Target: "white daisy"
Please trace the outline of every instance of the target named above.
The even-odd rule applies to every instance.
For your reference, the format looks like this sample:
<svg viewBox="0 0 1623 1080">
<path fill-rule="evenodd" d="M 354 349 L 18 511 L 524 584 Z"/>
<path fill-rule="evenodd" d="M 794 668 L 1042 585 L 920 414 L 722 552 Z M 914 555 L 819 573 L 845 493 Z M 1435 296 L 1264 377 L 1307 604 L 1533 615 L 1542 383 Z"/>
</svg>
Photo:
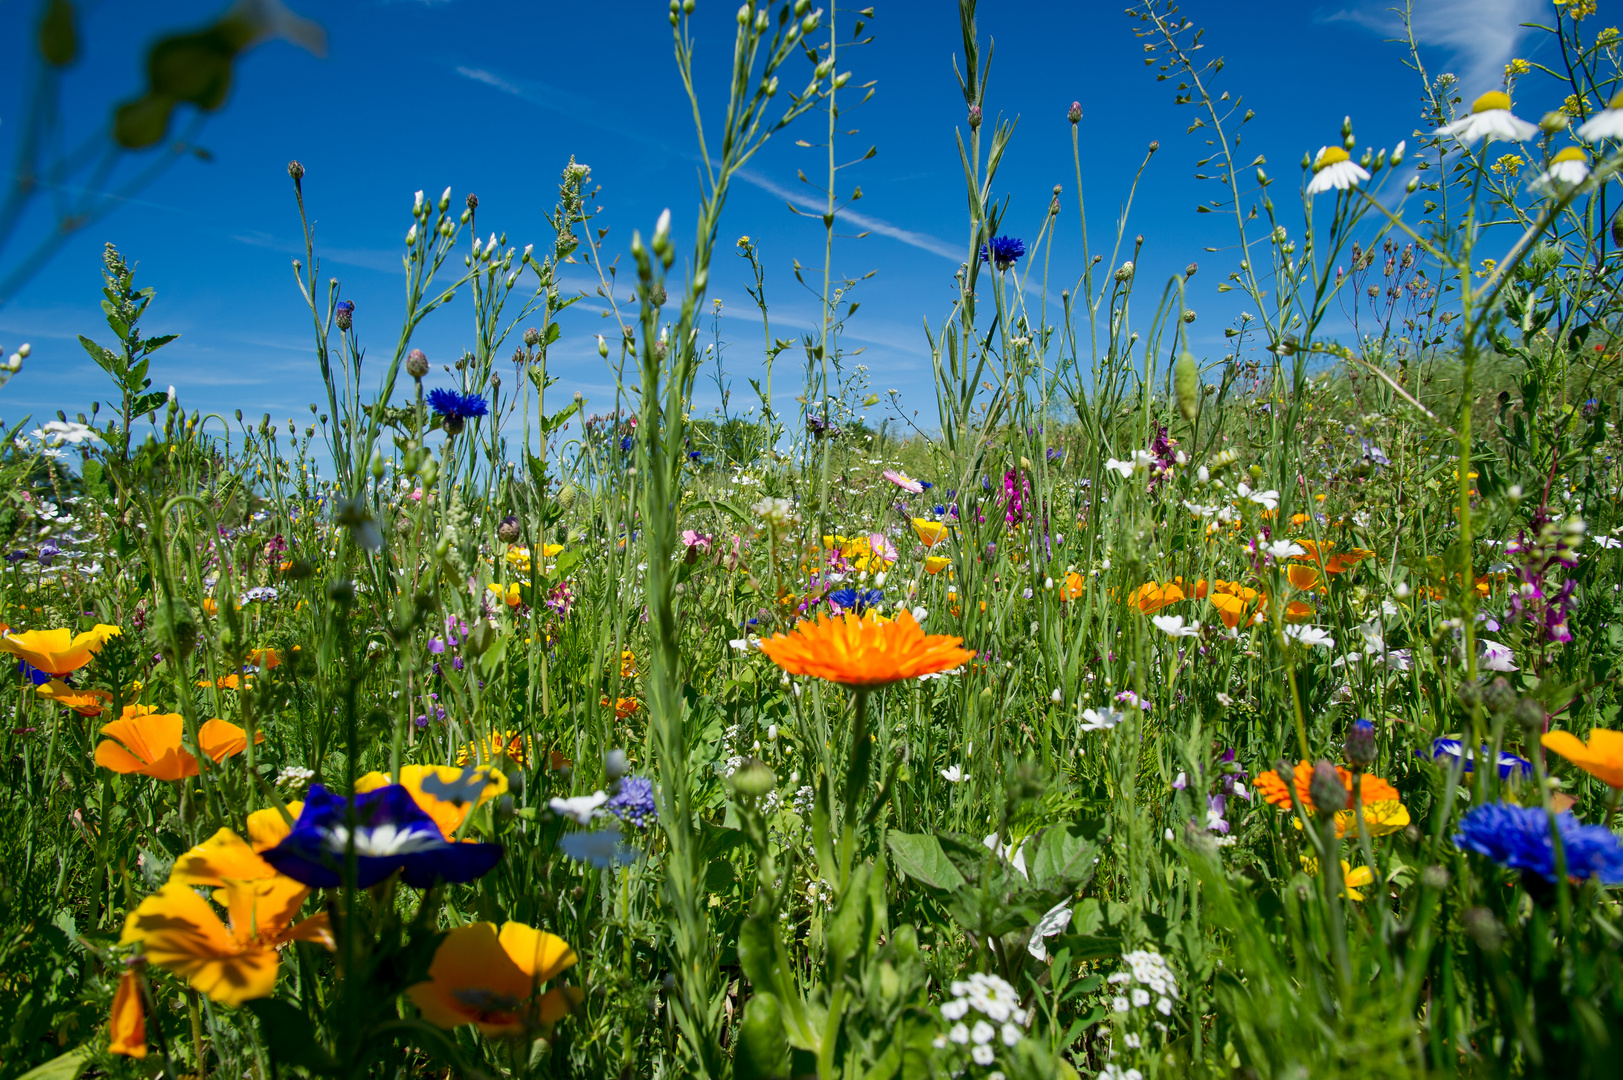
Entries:
<svg viewBox="0 0 1623 1080">
<path fill-rule="evenodd" d="M 1623 92 L 1620 92 L 1611 99 L 1606 108 L 1594 115 L 1577 129 L 1577 137 L 1592 142 L 1607 138 L 1623 138 Z"/>
<path fill-rule="evenodd" d="M 1292 557 L 1306 554 L 1305 549 L 1293 541 L 1286 539 L 1279 539 L 1271 542 L 1263 548 L 1264 553 L 1277 560 L 1281 560 Z"/>
<path fill-rule="evenodd" d="M 1080 731 L 1108 730 L 1115 727 L 1125 718 L 1125 714 L 1106 707 L 1102 709 L 1096 709 L 1090 708 L 1083 711 L 1082 716 L 1084 723 L 1080 726 Z"/>
<path fill-rule="evenodd" d="M 1529 186 L 1533 188 L 1549 188 L 1556 192 L 1563 192 L 1582 183 L 1591 173 L 1585 152 L 1577 147 L 1567 147 L 1558 152 L 1552 160 L 1548 169 L 1532 181 Z"/>
<path fill-rule="evenodd" d="M 1537 126 L 1511 114 L 1509 95 L 1501 91 L 1492 91 L 1481 96 L 1473 102 L 1471 113 L 1438 129 L 1437 134 L 1452 136 L 1464 143 L 1474 143 L 1483 139 L 1522 142 L 1534 138 L 1538 131 Z"/>
<path fill-rule="evenodd" d="M 940 770 L 940 775 L 950 783 L 956 784 L 962 781 L 965 775 L 959 765 L 955 764 L 950 766 L 946 769 Z"/>
<path fill-rule="evenodd" d="M 1152 616 L 1152 624 L 1172 638 L 1195 637 L 1199 635 L 1201 624 L 1197 621 L 1186 624 L 1184 618 L 1180 616 Z"/>
<path fill-rule="evenodd" d="M 1359 183 L 1370 179 L 1370 172 L 1351 160 L 1348 153 L 1343 147 L 1321 147 L 1313 163 L 1314 174 L 1307 185 L 1305 193 L 1310 196 L 1329 190 L 1347 190 Z"/>
</svg>

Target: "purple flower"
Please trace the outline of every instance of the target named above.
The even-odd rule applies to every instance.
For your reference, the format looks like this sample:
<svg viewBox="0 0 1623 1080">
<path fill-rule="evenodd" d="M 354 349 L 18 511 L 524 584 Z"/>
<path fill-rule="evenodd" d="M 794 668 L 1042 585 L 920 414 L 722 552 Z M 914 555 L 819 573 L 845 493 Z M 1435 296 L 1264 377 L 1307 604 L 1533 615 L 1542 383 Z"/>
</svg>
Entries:
<svg viewBox="0 0 1623 1080">
<path fill-rule="evenodd" d="M 443 388 L 437 388 L 428 392 L 427 401 L 434 413 L 444 418 L 454 418 L 462 421 L 487 415 L 489 407 L 480 395 L 472 393 L 465 393 Z"/>
<path fill-rule="evenodd" d="M 651 779 L 644 777 L 628 776 L 620 781 L 619 788 L 604 805 L 605 810 L 637 828 L 643 828 L 657 819 L 657 807 Z"/>
<path fill-rule="evenodd" d="M 981 246 L 981 261 L 992 263 L 998 270 L 1006 270 L 1026 254 L 1026 247 L 1022 239 L 1006 236 L 995 236 Z"/>
<path fill-rule="evenodd" d="M 281 873 L 312 887 L 332 888 L 341 885 L 350 837 L 348 818 L 352 809 L 355 827 L 353 842 L 357 865 L 355 887 L 368 888 L 400 870 L 404 881 L 415 888 L 427 888 L 440 879 L 459 884 L 477 879 L 493 869 L 503 852 L 501 844 L 449 842 L 434 821 L 418 806 L 404 786 L 390 785 L 355 797 L 352 801 L 330 794 L 322 785 L 313 785 L 292 831 L 276 846 L 264 852 L 262 857 Z"/>
</svg>

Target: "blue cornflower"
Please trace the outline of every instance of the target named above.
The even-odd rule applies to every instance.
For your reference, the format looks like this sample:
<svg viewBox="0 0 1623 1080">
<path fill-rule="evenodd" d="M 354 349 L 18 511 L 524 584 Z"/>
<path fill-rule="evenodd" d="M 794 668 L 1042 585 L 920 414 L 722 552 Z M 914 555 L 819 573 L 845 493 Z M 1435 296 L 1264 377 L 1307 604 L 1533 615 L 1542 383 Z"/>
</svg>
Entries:
<svg viewBox="0 0 1623 1080">
<path fill-rule="evenodd" d="M 634 435 L 627 435 L 622 437 L 619 443 L 622 452 L 629 453 L 632 449 L 634 445 Z"/>
<path fill-rule="evenodd" d="M 1004 270 L 1010 267 L 1027 252 L 1023 239 L 1006 236 L 996 236 L 982 245 L 981 256 L 983 261 L 992 262 L 998 270 Z"/>
<path fill-rule="evenodd" d="M 18 672 L 28 678 L 34 686 L 44 685 L 53 679 L 52 675 L 35 667 L 24 660 L 18 660 Z"/>
<path fill-rule="evenodd" d="M 355 305 L 350 300 L 339 301 L 335 306 L 335 321 L 340 330 L 348 331 L 352 325 L 353 313 Z"/>
<path fill-rule="evenodd" d="M 931 489 L 935 486 L 931 481 L 920 480 L 919 483 L 922 489 L 927 491 Z"/>
<path fill-rule="evenodd" d="M 428 392 L 427 400 L 430 407 L 435 413 L 443 417 L 456 417 L 463 420 L 486 416 L 488 411 L 487 404 L 480 395 L 472 393 L 464 393 L 444 388 L 437 388 Z"/>
<path fill-rule="evenodd" d="M 1504 866 L 1537 875 L 1552 883 L 1556 880 L 1554 852 L 1549 819 L 1544 809 L 1500 802 L 1477 806 L 1461 817 L 1460 830 L 1452 839 L 1458 848 L 1483 855 Z M 1569 811 L 1555 816 L 1564 851 L 1568 876 L 1582 881 L 1597 875 L 1604 884 L 1623 884 L 1623 846 L 1612 832 L 1602 825 L 1582 825 Z"/>
<path fill-rule="evenodd" d="M 1433 740 L 1431 758 L 1435 761 L 1464 758 L 1464 772 L 1470 772 L 1474 770 L 1473 754 L 1466 751 L 1461 740 L 1446 738 L 1440 738 Z M 1530 761 L 1508 752 L 1501 751 L 1498 757 L 1499 774 L 1502 779 L 1509 779 L 1514 773 L 1519 779 L 1532 775 L 1533 766 Z M 1484 745 L 1481 752 L 1488 753 L 1488 748 Z"/>
<path fill-rule="evenodd" d="M 436 823 L 417 804 L 408 790 L 400 785 L 391 785 L 354 797 L 353 806 L 356 825 L 357 888 L 367 888 L 384 880 L 399 869 L 406 884 L 425 889 L 440 879 L 460 884 L 481 877 L 495 866 L 503 851 L 501 844 L 449 842 Z M 348 835 L 346 820 L 350 801 L 314 784 L 290 833 L 276 846 L 262 853 L 265 860 L 281 873 L 311 887 L 338 887 L 342 882 Z"/>
<path fill-rule="evenodd" d="M 702 456 L 701 451 L 696 450 L 688 451 L 688 456 L 691 461 L 697 463 L 702 463 Z"/>
<path fill-rule="evenodd" d="M 828 598 L 833 605 L 842 611 L 850 611 L 860 614 L 868 608 L 879 605 L 883 599 L 883 594 L 881 589 L 860 590 L 849 586 L 829 593 Z"/>
<path fill-rule="evenodd" d="M 657 810 L 652 781 L 647 777 L 628 776 L 620 781 L 619 788 L 604 805 L 603 809 L 637 828 L 643 828 L 657 819 Z"/>
</svg>

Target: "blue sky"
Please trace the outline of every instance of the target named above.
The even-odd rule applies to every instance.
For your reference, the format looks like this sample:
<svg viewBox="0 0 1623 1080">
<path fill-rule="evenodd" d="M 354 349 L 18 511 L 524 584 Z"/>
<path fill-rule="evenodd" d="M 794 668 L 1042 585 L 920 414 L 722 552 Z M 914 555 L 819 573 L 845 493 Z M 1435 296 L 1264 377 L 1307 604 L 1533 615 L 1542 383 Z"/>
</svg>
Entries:
<svg viewBox="0 0 1623 1080">
<path fill-rule="evenodd" d="M 157 288 L 147 331 L 181 333 L 153 364 L 155 385 L 176 384 L 187 408 L 305 420 L 320 388 L 305 310 L 289 265 L 303 247 L 285 163 L 301 160 L 325 275 L 339 277 L 371 356 L 387 357 L 398 333 L 404 283 L 398 257 L 414 190 L 478 193 L 480 234 L 504 230 L 511 242 L 544 241 L 559 174 L 571 155 L 592 167 L 612 251 L 670 207 L 679 252 L 689 250 L 697 187 L 692 122 L 677 78 L 663 0 L 598 5 L 470 0 L 291 3 L 323 24 L 331 46 L 325 59 L 273 41 L 242 59 L 228 106 L 210 118 L 201 138 L 213 161 L 185 160 L 107 218 L 76 236 L 0 314 L 0 346 L 32 342 L 33 360 L 0 394 L 0 418 L 84 409 L 106 389 L 75 337 L 110 338 L 99 311 L 99 251 L 109 239 L 139 264 L 138 283 Z M 1230 227 L 1193 207 L 1216 192 L 1192 178 L 1201 146 L 1167 84 L 1156 84 L 1121 3 L 983 0 L 979 23 L 996 44 L 987 112 L 1020 118 L 997 188 L 1011 199 L 1007 232 L 1033 237 L 1057 182 L 1066 189 L 1051 279 L 1055 293 L 1080 269 L 1067 106 L 1082 102 L 1083 175 L 1093 240 L 1109 232 L 1148 143 L 1159 139 L 1126 232 L 1147 238 L 1140 263 L 1146 292 L 1193 259 L 1202 263 L 1188 300 L 1201 314 L 1194 343 L 1220 356 L 1222 322 L 1237 306 L 1215 292 L 1235 257 L 1200 249 L 1232 242 Z M 874 1 L 873 44 L 848 54 L 854 83 L 877 80 L 875 98 L 849 115 L 848 160 L 874 144 L 878 155 L 843 174 L 845 184 L 860 184 L 866 238 L 838 242 L 836 271 L 864 281 L 846 345 L 863 348 L 875 390 L 900 389 L 909 408 L 935 415 L 923 319 L 937 325 L 950 309 L 953 273 L 965 248 L 964 184 L 953 136 L 965 117 L 951 64 L 960 47 L 955 3 Z M 1390 38 L 1392 1 L 1186 0 L 1182 12 L 1206 28 L 1206 48 L 1228 59 L 1219 83 L 1257 112 L 1242 147 L 1268 156 L 1271 172 L 1294 183 L 1300 155 L 1336 138 L 1343 115 L 1351 114 L 1362 145 L 1389 146 L 1415 130 L 1420 87 Z M 723 239 L 749 234 L 761 247 L 776 335 L 805 332 L 817 317 L 814 299 L 793 280 L 791 261 L 821 267 L 821 222 L 791 214 L 785 199 L 817 195 L 795 179 L 798 168 L 814 176 L 821 152 L 795 147 L 793 131 L 766 148 L 728 206 Z M 66 82 L 70 134 L 89 135 L 139 83 L 138 45 L 167 30 L 204 24 L 222 5 L 191 0 L 120 4 L 84 3 L 82 56 Z M 1493 87 L 1510 55 L 1539 55 L 1518 22 L 1552 17 L 1548 0 L 1415 0 L 1427 63 L 1460 74 L 1468 98 Z M 0 153 L 9 183 L 36 4 L 0 1 Z M 577 390 L 607 409 L 612 389 L 594 343 L 603 321 L 583 303 L 566 321 L 551 364 L 564 394 Z M 710 294 L 723 300 L 729 367 L 739 389 L 759 365 L 760 324 L 743 289 L 742 260 L 723 247 Z M 717 108 L 732 43 L 734 4 L 701 0 L 695 22 L 706 107 Z M 436 361 L 450 361 L 472 340 L 471 300 L 464 296 L 430 319 L 414 341 Z M 1551 106 L 1530 83 L 1519 95 L 1529 116 Z M 2 253 L 10 267 L 22 244 Z"/>
</svg>

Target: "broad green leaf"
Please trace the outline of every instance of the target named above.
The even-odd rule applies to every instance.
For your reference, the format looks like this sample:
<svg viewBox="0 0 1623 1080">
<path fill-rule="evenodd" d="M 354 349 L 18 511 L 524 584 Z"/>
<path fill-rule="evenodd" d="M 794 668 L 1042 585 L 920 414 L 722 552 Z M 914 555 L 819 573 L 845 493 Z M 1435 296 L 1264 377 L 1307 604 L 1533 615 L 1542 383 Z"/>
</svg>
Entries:
<svg viewBox="0 0 1623 1080">
<path fill-rule="evenodd" d="M 1045 830 L 1039 841 L 1031 868 L 1032 882 L 1041 888 L 1060 888 L 1071 890 L 1092 878 L 1098 851 L 1094 844 L 1060 826 L 1053 826 Z"/>
<path fill-rule="evenodd" d="M 80 1046 L 23 1074 L 18 1080 L 74 1080 L 83 1072 L 91 1057 L 91 1050 L 89 1046 Z"/>
<path fill-rule="evenodd" d="M 948 858 L 936 836 L 929 834 L 910 834 L 892 831 L 886 835 L 894 866 L 907 876 L 931 888 L 949 892 L 964 888 L 966 883 L 963 876 Z"/>
</svg>

